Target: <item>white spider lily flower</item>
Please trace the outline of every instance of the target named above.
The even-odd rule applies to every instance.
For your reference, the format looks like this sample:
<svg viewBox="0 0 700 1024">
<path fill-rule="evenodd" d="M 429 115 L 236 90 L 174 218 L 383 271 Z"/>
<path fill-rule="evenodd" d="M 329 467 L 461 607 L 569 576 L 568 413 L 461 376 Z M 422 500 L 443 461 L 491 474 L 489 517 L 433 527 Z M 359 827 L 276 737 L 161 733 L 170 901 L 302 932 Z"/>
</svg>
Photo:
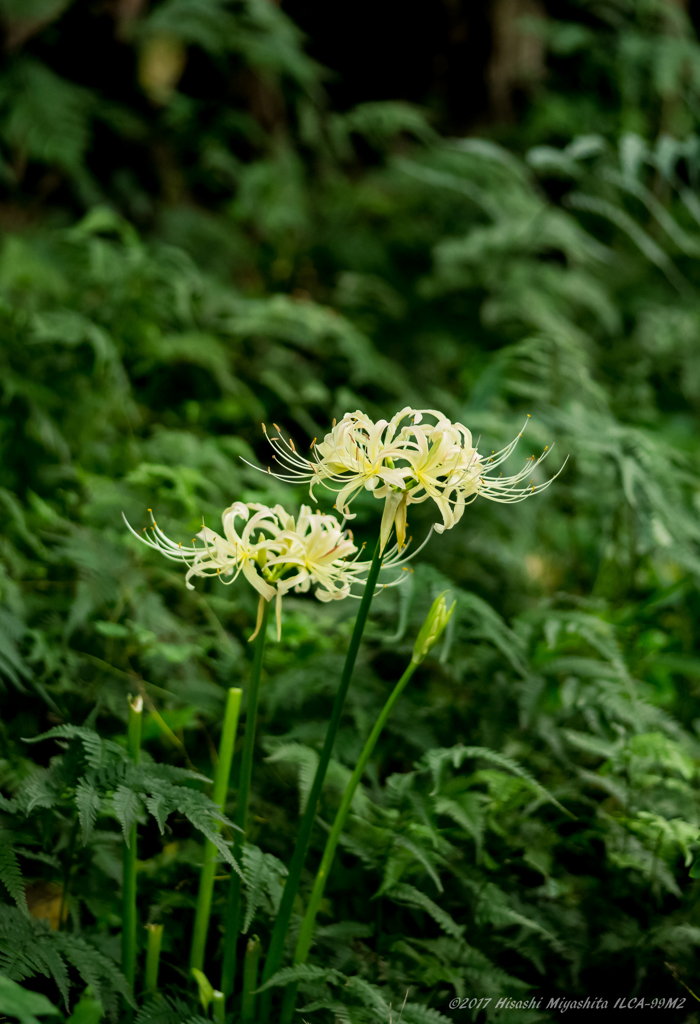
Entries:
<svg viewBox="0 0 700 1024">
<path fill-rule="evenodd" d="M 296 451 L 293 441 L 286 442 L 275 423 L 278 437 L 270 437 L 263 423 L 263 429 L 274 451 L 273 457 L 281 469 L 272 476 L 294 483 L 309 481 L 310 485 L 310 496 L 316 500 L 312 489 L 319 484 L 337 492 L 336 507 L 345 518 L 354 518 L 348 504 L 362 488 L 371 491 L 391 487 L 401 491 L 405 489 L 404 480 L 406 467 L 395 468 L 392 460 L 400 458 L 407 434 L 407 426 L 399 430 L 399 423 L 413 411 L 407 407 L 395 415 L 391 421 L 380 420 L 375 423 L 360 411 L 346 414 L 339 423 L 333 422 L 332 429 L 319 444 L 312 443 L 314 461 L 307 459 Z"/>
<path fill-rule="evenodd" d="M 509 476 L 494 475 L 494 471 L 513 453 L 527 425 L 527 420 L 516 437 L 502 449 L 486 457 L 481 456 L 473 445 L 471 432 L 460 423 L 453 423 L 436 411 L 417 411 L 415 423 L 411 430 L 411 438 L 404 455 L 411 465 L 412 475 L 407 477 L 406 504 L 420 503 L 430 498 L 436 502 L 444 522 L 435 524 L 435 531 L 440 534 L 455 525 L 462 517 L 466 506 L 479 497 L 503 503 L 519 502 L 547 488 L 561 471 L 546 481 L 536 484 L 533 475 L 535 468 L 551 453 L 551 446 L 546 446 L 539 458 L 529 457 L 521 471 Z M 438 421 L 434 424 L 421 422 L 424 415 L 434 417 Z"/>
<path fill-rule="evenodd" d="M 171 541 L 153 519 L 152 526 L 144 530 L 144 535 L 136 533 L 125 519 L 130 530 L 139 540 L 173 560 L 187 564 L 186 585 L 192 590 L 191 576 L 216 576 L 227 585 L 233 583 L 241 573 L 266 602 L 275 598 L 278 639 L 281 633 L 281 604 L 283 596 L 291 590 L 299 593 L 308 591 L 312 585 L 316 585 L 315 596 L 322 601 L 338 600 L 349 596 L 352 583 L 361 583 L 370 563 L 350 560 L 349 556 L 357 553 L 357 548 L 333 515 L 311 514 L 311 509 L 303 505 L 297 521 L 280 504 L 271 508 L 262 504 L 236 502 L 223 512 L 223 537 L 204 525 L 189 546 Z M 251 640 L 257 635 L 262 618 L 262 603 L 259 609 L 257 626 Z M 239 519 L 243 521 L 242 529 L 236 524 Z"/>
<path fill-rule="evenodd" d="M 315 513 L 307 506 L 302 506 L 296 524 L 293 517 L 288 517 L 284 528 L 276 538 L 281 552 L 267 562 L 268 568 L 280 565 L 285 571 L 294 569 L 294 575 L 280 580 L 278 586 L 286 592 L 293 588 L 296 593 L 307 592 L 312 584 L 317 584 L 316 597 L 325 602 L 344 598 L 349 595 L 351 584 L 357 581 L 358 572 L 364 564 L 348 561 L 348 557 L 358 552 L 356 546 L 334 516 Z M 279 505 L 274 509 L 283 512 Z"/>
<path fill-rule="evenodd" d="M 362 489 L 371 491 L 376 499 L 385 500 L 379 539 L 383 551 L 394 526 L 399 550 L 405 545 L 408 505 L 432 499 L 440 511 L 442 522 L 434 525 L 439 534 L 451 528 L 461 519 L 466 505 L 479 496 L 501 502 L 518 502 L 548 487 L 554 478 L 536 485 L 532 477 L 533 471 L 551 451 L 548 446 L 538 459 L 529 459 L 522 470 L 511 476 L 493 476 L 494 471 L 513 451 L 525 428 L 502 450 L 484 458 L 477 451 L 468 428 L 459 423 L 453 423 L 438 410 L 414 410 L 406 406 L 391 419 L 374 422 L 362 412 L 347 413 L 317 445 L 312 441 L 313 459 L 306 458 L 297 451 L 292 440 L 286 441 L 275 424 L 278 436 L 270 437 L 263 423 L 263 429 L 272 447 L 279 470 L 271 475 L 293 483 L 308 482 L 311 497 L 315 500 L 314 487 L 320 485 L 336 492 L 336 506 L 345 518 L 355 518 L 348 506 Z"/>
</svg>

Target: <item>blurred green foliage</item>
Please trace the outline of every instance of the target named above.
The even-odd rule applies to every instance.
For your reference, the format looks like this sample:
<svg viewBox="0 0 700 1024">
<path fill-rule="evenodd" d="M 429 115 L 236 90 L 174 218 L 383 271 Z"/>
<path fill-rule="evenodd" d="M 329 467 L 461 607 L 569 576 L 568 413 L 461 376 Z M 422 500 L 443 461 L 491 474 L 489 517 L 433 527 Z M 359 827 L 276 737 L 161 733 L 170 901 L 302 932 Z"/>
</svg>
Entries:
<svg viewBox="0 0 700 1024">
<path fill-rule="evenodd" d="M 547 494 L 513 508 L 477 501 L 454 530 L 432 540 L 404 585 L 377 598 L 324 794 L 322 821 L 331 821 L 343 787 L 434 596 L 449 587 L 458 603 L 444 640 L 415 676 L 377 748 L 331 875 L 312 960 L 300 971 L 308 1021 L 386 1021 L 411 991 L 402 1018 L 409 1024 L 467 1018 L 447 1006 L 453 997 L 495 997 L 479 1019 L 492 1020 L 498 996 L 529 994 L 680 994 L 666 963 L 690 984 L 700 936 L 697 881 L 689 875 L 698 840 L 700 513 L 700 200 L 696 94 L 700 50 L 680 6 L 611 2 L 538 27 L 552 46 L 551 71 L 518 130 L 498 127 L 495 140 L 441 137 L 421 111 L 402 102 L 368 103 L 339 115 L 327 108 L 323 70 L 307 57 L 295 24 L 268 1 L 170 0 L 151 5 L 114 3 L 103 53 L 115 83 L 102 93 L 78 77 L 102 52 L 68 74 L 63 55 L 86 13 L 75 3 L 3 3 L 8 59 L 0 78 L 4 237 L 0 254 L 0 673 L 2 677 L 0 874 L 8 893 L 0 911 L 0 972 L 70 1011 L 86 985 L 112 1014 L 119 989 L 120 819 L 114 779 L 100 776 L 81 743 L 23 742 L 57 725 L 82 725 L 123 748 L 127 692 L 145 696 L 145 761 L 210 774 L 226 686 L 246 684 L 254 594 L 201 581 L 190 593 L 181 574 L 137 547 L 120 518 L 143 527 L 149 506 L 169 535 L 186 541 L 234 500 L 308 501 L 240 460 L 268 465 L 260 421 L 275 421 L 303 447 L 347 410 L 388 416 L 404 405 L 438 408 L 471 428 L 486 453 L 508 441 L 531 413 L 522 458 L 556 441 L 551 464 L 567 468 Z M 246 926 L 266 942 L 356 609 L 287 600 L 282 642 L 269 644 L 252 799 L 254 828 L 244 854 Z M 141 919 L 164 922 L 163 996 L 140 1008 L 137 1023 L 202 1020 L 185 966 L 203 841 L 185 814 L 175 811 L 167 822 L 143 821 L 138 878 Z M 374 541 L 378 508 L 368 495 L 353 526 L 358 541 Z M 217 978 L 223 885 L 206 969 Z M 309 890 L 326 833 L 319 826 L 301 897 Z M 553 1019 L 546 1011 L 504 1011 L 499 1022 Z M 432 520 L 424 505 L 411 518 L 413 536 L 422 540 Z M 568 813 L 546 800 L 532 780 L 546 786 Z"/>
</svg>

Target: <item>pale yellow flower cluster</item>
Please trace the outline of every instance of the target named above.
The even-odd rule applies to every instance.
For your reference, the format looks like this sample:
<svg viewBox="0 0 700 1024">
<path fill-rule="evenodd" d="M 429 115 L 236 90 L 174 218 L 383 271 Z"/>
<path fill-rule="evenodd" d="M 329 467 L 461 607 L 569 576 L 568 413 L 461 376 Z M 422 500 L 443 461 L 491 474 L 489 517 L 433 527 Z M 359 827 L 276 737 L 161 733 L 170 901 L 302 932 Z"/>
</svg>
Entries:
<svg viewBox="0 0 700 1024">
<path fill-rule="evenodd" d="M 204 525 L 189 546 L 170 540 L 153 519 L 151 527 L 138 534 L 125 519 L 130 530 L 139 540 L 173 560 L 184 562 L 188 567 L 185 584 L 193 590 L 192 576 L 217 576 L 224 584 L 232 584 L 241 574 L 266 602 L 275 599 L 278 637 L 281 629 L 281 601 L 292 590 L 297 593 L 308 592 L 313 584 L 317 599 L 326 602 L 349 597 L 352 584 L 362 583 L 370 562 L 357 560 L 358 550 L 353 541 L 334 516 L 311 511 L 308 506 L 302 506 L 297 520 L 280 505 L 269 507 L 261 504 L 236 502 L 223 512 L 223 537 Z M 384 561 L 385 565 L 398 565 L 395 551 Z M 261 621 L 261 604 L 257 628 L 251 639 L 255 637 Z"/>
<path fill-rule="evenodd" d="M 511 476 L 494 473 L 513 451 L 523 431 L 504 449 L 484 459 L 473 445 L 471 432 L 460 423 L 453 423 L 440 412 L 405 407 L 390 420 L 373 421 L 360 411 L 346 414 L 312 450 L 312 458 L 303 457 L 275 426 L 278 436 L 268 436 L 279 470 L 272 475 L 287 481 L 309 483 L 310 496 L 319 485 L 337 493 L 335 506 L 345 519 L 355 518 L 349 506 L 363 488 L 384 501 L 380 538 L 382 553 L 394 527 L 397 544 L 383 556 L 382 567 L 407 568 L 400 554 L 405 545 L 408 506 L 434 500 L 442 519 L 433 528 L 440 534 L 460 521 L 466 505 L 480 496 L 499 502 L 518 502 L 548 487 L 554 478 L 536 484 L 532 473 L 548 454 L 547 448 L 538 459 L 529 459 L 523 469 Z M 307 592 L 313 585 L 316 597 L 323 602 L 350 597 L 353 584 L 364 584 L 372 562 L 360 559 L 351 535 L 333 515 L 314 513 L 305 505 L 296 519 L 281 506 L 236 502 L 223 512 L 223 536 L 203 525 L 190 546 L 171 541 L 154 521 L 143 535 L 132 533 L 149 546 L 188 566 L 186 582 L 190 589 L 192 576 L 217 576 L 228 585 L 242 574 L 261 597 L 256 636 L 262 620 L 262 601 L 275 601 L 279 637 L 282 599 L 287 592 Z M 386 586 L 399 582 L 399 576 Z"/>
<path fill-rule="evenodd" d="M 311 496 L 315 501 L 314 488 L 319 485 L 337 492 L 336 507 L 345 518 L 354 518 L 349 505 L 363 488 L 384 501 L 380 540 L 383 548 L 394 525 L 399 549 L 405 544 L 408 505 L 433 499 L 443 520 L 434 525 L 438 533 L 451 528 L 461 519 L 466 505 L 480 496 L 499 502 L 518 502 L 548 487 L 554 478 L 536 484 L 532 473 L 550 451 L 547 447 L 537 460 L 529 459 L 523 469 L 511 476 L 495 475 L 495 471 L 515 449 L 523 431 L 503 449 L 486 458 L 480 456 L 473 444 L 471 432 L 460 423 L 453 423 L 438 411 L 405 407 L 391 419 L 374 422 L 362 412 L 347 413 L 318 444 L 312 446 L 313 456 L 310 460 L 299 453 L 291 440 L 287 442 L 279 430 L 277 436 L 268 436 L 279 470 L 272 475 L 291 482 L 309 482 Z"/>
</svg>

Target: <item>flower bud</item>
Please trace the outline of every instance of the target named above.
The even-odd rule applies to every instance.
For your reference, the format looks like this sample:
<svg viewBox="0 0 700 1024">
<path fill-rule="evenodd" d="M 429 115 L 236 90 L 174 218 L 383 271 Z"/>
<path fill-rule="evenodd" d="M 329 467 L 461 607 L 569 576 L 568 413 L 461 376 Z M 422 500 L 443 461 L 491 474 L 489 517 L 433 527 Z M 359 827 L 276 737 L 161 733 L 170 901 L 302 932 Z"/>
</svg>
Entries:
<svg viewBox="0 0 700 1024">
<path fill-rule="evenodd" d="M 448 610 L 444 596 L 449 592 L 444 591 L 434 601 L 415 642 L 412 661 L 417 664 L 423 661 L 432 648 L 437 642 L 445 628 L 454 610 L 456 602 L 454 600 Z"/>
</svg>

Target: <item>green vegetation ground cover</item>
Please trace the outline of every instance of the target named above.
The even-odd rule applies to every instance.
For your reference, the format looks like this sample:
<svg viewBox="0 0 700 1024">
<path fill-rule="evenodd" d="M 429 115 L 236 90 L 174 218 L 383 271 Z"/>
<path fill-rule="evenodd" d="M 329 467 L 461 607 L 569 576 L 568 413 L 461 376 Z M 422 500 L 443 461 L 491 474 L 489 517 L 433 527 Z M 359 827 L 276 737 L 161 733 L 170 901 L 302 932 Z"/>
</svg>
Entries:
<svg viewBox="0 0 700 1024">
<path fill-rule="evenodd" d="M 187 540 L 233 501 L 290 502 L 290 491 L 240 461 L 268 462 L 260 421 L 275 421 L 304 448 L 347 410 L 389 416 L 406 404 L 439 409 L 470 427 L 486 453 L 510 440 L 530 412 L 523 458 L 556 441 L 552 459 L 568 467 L 547 493 L 513 508 L 477 500 L 454 530 L 432 538 L 407 584 L 376 599 L 334 754 L 295 919 L 298 929 L 329 826 L 362 745 L 407 660 L 431 600 L 447 587 L 458 602 L 445 638 L 404 692 L 371 761 L 335 860 L 301 994 L 307 1021 L 385 1021 L 403 1004 L 405 1021 L 557 1019 L 551 1011 L 494 1011 L 497 998 L 594 994 L 688 997 L 679 1019 L 693 1020 L 691 989 L 700 933 L 692 863 L 697 853 L 699 516 L 700 308 L 696 41 L 690 26 L 649 7 L 612 6 L 545 27 L 560 77 L 568 54 L 585 82 L 610 84 L 599 121 L 586 115 L 598 92 L 568 90 L 555 76 L 534 98 L 520 130 L 501 128 L 488 138 L 451 138 L 406 103 L 370 103 L 339 115 L 327 109 L 321 69 L 306 57 L 298 30 L 272 5 L 169 1 L 120 29 L 119 52 L 131 61 L 111 99 L 78 82 L 59 62 L 80 5 L 37 4 L 36 19 L 50 19 L 12 52 L 2 76 L 2 139 L 8 219 L 1 255 L 0 635 L 2 782 L 0 973 L 80 1020 L 124 1017 L 120 949 L 121 828 L 109 798 L 115 779 L 98 774 L 125 744 L 127 693 L 143 695 L 145 763 L 211 775 L 227 686 L 247 686 L 256 602 L 252 592 L 201 581 L 189 592 L 180 571 L 139 550 L 121 522 L 146 525 L 149 506 L 169 535 Z M 287 598 L 282 642 L 267 644 L 244 888 L 247 933 L 267 941 L 356 609 Z M 141 823 L 138 880 L 140 921 L 164 924 L 160 984 L 168 1005 L 142 998 L 144 959 L 137 975 L 137 1022 L 199 1020 L 199 995 L 186 970 L 203 838 L 180 808 L 161 833 L 154 819 Z M 97 730 L 104 742 L 104 764 L 81 742 L 23 741 L 63 724 Z M 219 880 L 206 968 L 218 978 L 225 887 Z M 372 544 L 379 520 L 370 496 L 356 507 L 355 538 Z M 511 766 L 517 762 L 570 812 L 542 801 Z M 413 536 L 422 539 L 433 520 L 423 505 L 410 516 Z M 452 998 L 491 997 L 486 1009 L 450 1011 Z M 7 31 L 26 23 L 5 1 Z"/>
</svg>

